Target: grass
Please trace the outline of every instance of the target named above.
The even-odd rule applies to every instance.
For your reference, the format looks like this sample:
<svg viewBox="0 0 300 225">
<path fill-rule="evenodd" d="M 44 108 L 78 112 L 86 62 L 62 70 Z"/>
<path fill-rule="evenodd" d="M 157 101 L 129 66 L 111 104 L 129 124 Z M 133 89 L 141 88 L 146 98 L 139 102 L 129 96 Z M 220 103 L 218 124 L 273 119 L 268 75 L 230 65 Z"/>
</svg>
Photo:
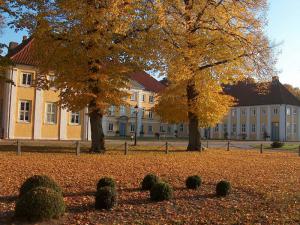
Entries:
<svg viewBox="0 0 300 225">
<path fill-rule="evenodd" d="M 263 144 L 263 148 L 265 149 L 269 149 L 270 151 L 270 149 L 277 150 L 275 149 L 282 150 L 292 150 L 294 151 L 299 149 L 299 145 L 297 144 L 284 144 L 283 147 L 279 148 L 272 148 L 270 144 Z M 262 146 L 260 145 L 253 145 L 251 146 L 258 149 Z"/>
<path fill-rule="evenodd" d="M 296 154 L 277 152 L 260 154 L 252 151 L 230 151 L 213 150 L 200 153 L 180 153 L 167 155 L 154 153 L 143 153 L 124 156 L 121 152 L 103 155 L 95 155 L 83 154 L 79 157 L 69 154 L 49 154 L 25 153 L 21 156 L 17 156 L 13 153 L 7 152 L 0 152 L 0 186 L 0 224 L 18 224 L 13 218 L 15 201 L 20 186 L 25 179 L 35 174 L 45 174 L 52 177 L 62 186 L 64 193 L 64 199 L 67 205 L 67 213 L 61 219 L 44 223 L 45 224 L 258 224 L 299 224 L 300 212 L 300 196 L 299 183 L 300 159 Z M 110 176 L 116 180 L 119 194 L 117 207 L 111 211 L 95 211 L 93 206 L 97 180 L 104 176 Z M 154 203 L 149 200 L 149 193 L 139 191 L 140 183 L 147 173 L 155 173 L 174 187 L 174 199 L 166 202 Z M 232 194 L 225 198 L 216 198 L 215 193 L 215 186 L 217 182 L 224 179 L 229 180 L 233 188 Z M 199 190 L 186 190 L 185 185 L 185 180 L 188 176 L 197 174 L 202 177 L 203 184 Z"/>
</svg>

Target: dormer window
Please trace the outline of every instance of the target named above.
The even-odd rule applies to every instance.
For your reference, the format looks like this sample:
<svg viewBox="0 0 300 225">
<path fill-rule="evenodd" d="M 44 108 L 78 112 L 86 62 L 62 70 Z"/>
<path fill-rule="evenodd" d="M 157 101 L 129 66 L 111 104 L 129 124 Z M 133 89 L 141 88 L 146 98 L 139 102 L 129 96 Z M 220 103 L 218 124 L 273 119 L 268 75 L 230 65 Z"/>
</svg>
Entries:
<svg viewBox="0 0 300 225">
<path fill-rule="evenodd" d="M 22 73 L 21 80 L 21 84 L 24 86 L 31 86 L 32 84 L 33 74 L 31 73 Z"/>
</svg>

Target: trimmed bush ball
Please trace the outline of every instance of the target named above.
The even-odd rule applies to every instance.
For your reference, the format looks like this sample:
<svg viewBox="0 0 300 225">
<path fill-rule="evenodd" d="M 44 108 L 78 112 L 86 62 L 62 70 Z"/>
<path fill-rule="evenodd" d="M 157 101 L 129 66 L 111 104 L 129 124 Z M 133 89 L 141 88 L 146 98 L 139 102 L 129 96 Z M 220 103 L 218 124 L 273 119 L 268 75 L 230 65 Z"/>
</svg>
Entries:
<svg viewBox="0 0 300 225">
<path fill-rule="evenodd" d="M 33 221 L 39 221 L 52 219 L 56 219 L 63 215 L 65 211 L 65 206 L 62 195 L 56 191 L 50 188 L 44 187 L 39 187 L 32 189 L 26 193 L 21 196 L 16 203 L 15 212 L 15 216 L 20 219 L 24 220 Z"/>
<path fill-rule="evenodd" d="M 109 186 L 104 186 L 106 187 L 101 187 L 97 190 L 95 198 L 95 208 L 98 209 L 104 209 L 108 210 L 112 208 L 116 205 L 117 197 L 116 189 Z"/>
<path fill-rule="evenodd" d="M 159 182 L 159 177 L 154 174 L 149 174 L 145 176 L 141 184 L 142 188 L 142 190 L 151 190 L 151 189 L 154 185 L 155 184 Z"/>
<path fill-rule="evenodd" d="M 197 175 L 193 175 L 195 176 L 189 176 L 186 180 L 186 187 L 189 189 L 198 189 L 201 185 L 202 181 L 200 177 Z"/>
<path fill-rule="evenodd" d="M 271 145 L 272 148 L 280 148 L 284 146 L 284 143 L 282 142 L 274 141 Z"/>
<path fill-rule="evenodd" d="M 60 194 L 62 194 L 62 191 L 59 185 L 51 178 L 47 176 L 43 175 L 34 175 L 26 180 L 21 186 L 19 195 L 20 197 L 24 194 L 33 189 L 39 187 L 45 187 L 50 188 L 59 193 Z"/>
<path fill-rule="evenodd" d="M 230 193 L 231 189 L 231 186 L 229 182 L 227 181 L 221 181 L 217 184 L 216 188 L 216 192 L 217 196 L 224 197 L 222 196 L 226 196 Z"/>
<path fill-rule="evenodd" d="M 173 196 L 173 191 L 171 187 L 168 183 L 163 182 L 159 182 L 155 184 L 154 185 L 150 191 L 150 199 L 153 201 L 159 201 L 170 200 Z"/>
<path fill-rule="evenodd" d="M 110 187 L 114 189 L 116 188 L 116 184 L 114 180 L 115 179 L 113 179 L 109 177 L 105 177 L 101 178 L 98 182 L 97 186 L 97 190 L 103 187 L 109 186 Z"/>
</svg>

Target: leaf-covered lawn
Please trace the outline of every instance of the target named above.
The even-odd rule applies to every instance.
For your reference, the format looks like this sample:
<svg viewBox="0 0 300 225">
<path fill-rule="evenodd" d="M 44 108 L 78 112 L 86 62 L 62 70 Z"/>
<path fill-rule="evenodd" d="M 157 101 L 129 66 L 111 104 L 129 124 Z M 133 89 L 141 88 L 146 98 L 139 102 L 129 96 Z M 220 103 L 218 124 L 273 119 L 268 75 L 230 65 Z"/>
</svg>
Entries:
<svg viewBox="0 0 300 225">
<path fill-rule="evenodd" d="M 0 224 L 17 223 L 12 219 L 15 201 L 19 186 L 28 177 L 35 174 L 45 174 L 54 178 L 62 187 L 64 191 L 64 199 L 67 205 L 67 212 L 62 219 L 50 221 L 44 224 L 300 224 L 300 158 L 296 154 L 280 153 L 267 153 L 261 154 L 253 152 L 230 152 L 218 150 L 211 150 L 201 153 L 176 153 L 167 155 L 150 153 L 134 154 L 125 156 L 117 153 L 106 155 L 93 155 L 83 154 L 79 157 L 69 154 L 56 154 L 24 153 L 21 157 L 11 153 L 0 153 Z M 118 206 L 111 211 L 95 211 L 93 207 L 94 201 L 93 195 L 97 180 L 103 176 L 110 176 L 116 179 L 118 186 Z M 151 203 L 147 192 L 142 192 L 138 189 L 143 176 L 150 172 L 155 173 L 168 182 L 174 187 L 174 199 L 167 202 Z M 225 198 L 214 197 L 215 185 L 220 179 L 226 179 L 230 181 L 233 187 L 232 195 Z M 192 191 L 185 189 L 185 180 L 188 175 L 200 174 L 204 182 L 200 190 Z"/>
</svg>

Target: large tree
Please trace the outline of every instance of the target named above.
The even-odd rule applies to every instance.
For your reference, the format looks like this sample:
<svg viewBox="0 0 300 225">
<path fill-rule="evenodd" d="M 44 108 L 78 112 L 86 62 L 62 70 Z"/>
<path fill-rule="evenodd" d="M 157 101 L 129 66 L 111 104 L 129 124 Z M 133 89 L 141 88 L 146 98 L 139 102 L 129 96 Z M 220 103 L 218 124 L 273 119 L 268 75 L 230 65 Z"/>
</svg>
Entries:
<svg viewBox="0 0 300 225">
<path fill-rule="evenodd" d="M 100 152 L 105 150 L 102 123 L 102 118 L 110 105 L 116 105 L 125 104 L 124 97 L 128 96 L 128 75 L 135 70 L 146 70 L 156 68 L 157 60 L 157 54 L 151 46 L 155 46 L 155 38 L 154 21 L 150 14 L 151 6 L 145 1 L 131 0 L 127 1 L 121 0 L 71 0 L 65 1 L 59 0 L 47 1 L 33 0 L 12 6 L 17 15 L 15 22 L 18 28 L 27 28 L 34 39 L 34 57 L 36 61 L 39 73 L 36 84 L 44 89 L 53 86 L 59 90 L 60 104 L 69 110 L 78 111 L 88 107 L 91 125 L 92 151 Z M 53 77 L 50 82 L 47 77 L 50 73 Z M 20 6 L 24 7 L 22 12 Z"/>
<path fill-rule="evenodd" d="M 199 127 L 213 125 L 220 121 L 233 103 L 231 98 L 223 95 L 222 85 L 238 81 L 246 76 L 258 78 L 266 78 L 269 74 L 272 65 L 271 48 L 268 40 L 263 31 L 266 23 L 265 14 L 267 7 L 266 0 L 161 0 L 152 2 L 157 12 L 159 24 L 164 33 L 161 46 L 161 54 L 166 64 L 166 72 L 170 85 L 160 99 L 157 111 L 163 119 L 177 121 L 184 120 L 189 122 L 189 139 L 188 150 L 200 150 L 200 140 Z"/>
</svg>

